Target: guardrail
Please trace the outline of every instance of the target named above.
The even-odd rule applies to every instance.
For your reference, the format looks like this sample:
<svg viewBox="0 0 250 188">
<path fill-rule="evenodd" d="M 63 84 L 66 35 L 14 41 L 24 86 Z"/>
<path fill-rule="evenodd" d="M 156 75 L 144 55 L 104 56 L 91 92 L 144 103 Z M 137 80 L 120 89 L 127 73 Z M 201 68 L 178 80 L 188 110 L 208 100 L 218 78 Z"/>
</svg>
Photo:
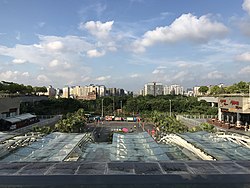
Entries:
<svg viewBox="0 0 250 188">
<path fill-rule="evenodd" d="M 13 133 L 25 133 L 31 131 L 33 131 L 31 130 L 35 127 L 38 127 L 51 126 L 58 122 L 61 118 L 61 117 L 62 116 L 58 115 L 54 117 L 49 119 L 38 122 L 34 124 L 33 124 L 20 128 L 10 132 Z"/>
<path fill-rule="evenodd" d="M 191 127 L 200 126 L 201 124 L 206 122 L 206 119 L 202 119 L 196 120 L 199 118 L 195 119 L 192 119 L 185 117 L 181 115 L 176 115 L 176 119 L 179 121 L 180 121 L 185 125 L 189 127 Z"/>
</svg>

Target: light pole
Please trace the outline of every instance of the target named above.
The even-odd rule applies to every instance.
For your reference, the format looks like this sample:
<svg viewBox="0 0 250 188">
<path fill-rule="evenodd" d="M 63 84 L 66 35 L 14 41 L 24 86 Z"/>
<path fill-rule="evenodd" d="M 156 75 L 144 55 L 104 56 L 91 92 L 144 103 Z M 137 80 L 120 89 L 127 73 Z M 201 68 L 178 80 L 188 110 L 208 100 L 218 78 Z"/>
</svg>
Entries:
<svg viewBox="0 0 250 188">
<path fill-rule="evenodd" d="M 122 101 L 120 101 L 121 109 L 121 114 L 122 112 Z"/>
<path fill-rule="evenodd" d="M 103 113 L 104 113 L 103 110 L 103 103 L 104 99 L 102 99 L 102 117 L 102 119 L 104 114 Z"/>
<path fill-rule="evenodd" d="M 115 99 L 113 95 L 113 115 L 115 115 Z"/>
<path fill-rule="evenodd" d="M 171 116 L 171 100 L 169 100 L 170 104 L 170 118 Z"/>
</svg>

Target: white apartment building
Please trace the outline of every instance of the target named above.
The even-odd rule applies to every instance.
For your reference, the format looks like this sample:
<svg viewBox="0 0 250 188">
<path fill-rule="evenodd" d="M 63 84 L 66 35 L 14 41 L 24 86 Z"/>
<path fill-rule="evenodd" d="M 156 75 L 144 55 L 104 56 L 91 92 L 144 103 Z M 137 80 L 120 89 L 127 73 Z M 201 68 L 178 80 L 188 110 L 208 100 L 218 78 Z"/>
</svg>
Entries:
<svg viewBox="0 0 250 188">
<path fill-rule="evenodd" d="M 63 91 L 62 98 L 69 98 L 70 96 L 70 88 L 67 86 L 63 88 Z"/>
<path fill-rule="evenodd" d="M 164 88 L 164 95 L 168 95 L 171 94 L 171 91 L 169 86 L 165 85 Z"/>
<path fill-rule="evenodd" d="M 144 96 L 149 95 L 157 96 L 158 95 L 163 95 L 164 93 L 164 88 L 162 83 L 152 82 L 150 83 L 145 84 L 144 89 Z"/>
<path fill-rule="evenodd" d="M 195 96 L 199 96 L 203 94 L 200 92 L 199 91 L 200 86 L 197 86 L 193 87 L 193 95 Z"/>
<path fill-rule="evenodd" d="M 164 89 L 164 95 L 172 94 L 175 95 L 182 95 L 184 94 L 184 90 L 182 86 L 178 85 L 174 84 L 176 85 L 165 86 Z"/>
<path fill-rule="evenodd" d="M 170 87 L 170 91 L 173 92 L 174 95 L 183 95 L 184 94 L 184 90 L 182 86 L 178 85 L 174 84 L 176 85 L 171 85 Z"/>
</svg>

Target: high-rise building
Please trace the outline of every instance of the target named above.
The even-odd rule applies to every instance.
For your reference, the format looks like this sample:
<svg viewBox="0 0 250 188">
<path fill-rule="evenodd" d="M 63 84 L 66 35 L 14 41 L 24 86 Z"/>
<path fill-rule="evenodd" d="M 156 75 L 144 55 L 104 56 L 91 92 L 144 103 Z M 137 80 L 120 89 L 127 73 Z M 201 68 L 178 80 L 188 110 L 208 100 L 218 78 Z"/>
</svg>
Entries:
<svg viewBox="0 0 250 188">
<path fill-rule="evenodd" d="M 171 94 L 171 91 L 169 86 L 165 85 L 164 88 L 164 95 L 168 95 Z"/>
<path fill-rule="evenodd" d="M 45 95 L 49 97 L 55 97 L 56 93 L 56 89 L 54 88 L 50 85 L 47 87 L 47 92 L 43 93 L 40 93 L 40 95 Z"/>
<path fill-rule="evenodd" d="M 144 96 L 149 95 L 157 96 L 158 95 L 163 95 L 163 89 L 164 91 L 163 86 L 163 84 L 162 83 L 152 82 L 150 83 L 145 84 L 144 89 Z"/>
<path fill-rule="evenodd" d="M 193 90 L 192 88 L 187 88 L 186 93 L 183 94 L 186 96 L 193 96 L 194 95 Z"/>
<path fill-rule="evenodd" d="M 144 89 L 140 89 L 142 90 L 139 90 L 139 95 L 145 96 L 144 95 Z"/>
<path fill-rule="evenodd" d="M 199 96 L 203 94 L 200 92 L 199 91 L 200 86 L 197 86 L 193 87 L 193 95 L 195 96 Z"/>
<path fill-rule="evenodd" d="M 178 85 L 174 84 L 176 85 L 171 85 L 170 88 L 170 93 L 174 95 L 183 95 L 184 94 L 184 90 L 182 86 Z"/>
<path fill-rule="evenodd" d="M 63 93 L 62 98 L 69 98 L 70 96 L 70 88 L 67 86 L 63 88 Z"/>
<path fill-rule="evenodd" d="M 99 97 L 107 96 L 106 95 L 106 87 L 104 85 L 100 85 L 99 87 L 98 85 L 98 92 L 97 93 Z"/>
</svg>

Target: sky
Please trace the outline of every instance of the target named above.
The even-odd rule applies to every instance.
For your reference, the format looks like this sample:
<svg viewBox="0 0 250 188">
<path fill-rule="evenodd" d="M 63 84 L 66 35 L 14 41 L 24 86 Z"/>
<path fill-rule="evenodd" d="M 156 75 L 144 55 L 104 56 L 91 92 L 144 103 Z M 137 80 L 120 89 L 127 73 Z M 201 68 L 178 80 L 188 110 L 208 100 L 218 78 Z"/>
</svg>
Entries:
<svg viewBox="0 0 250 188">
<path fill-rule="evenodd" d="M 155 0 L 37 0 L 0 0 L 0 80 L 10 81 L 35 86 L 46 86 L 51 85 L 56 88 L 67 86 L 97 84 L 109 87 L 116 87 L 131 91 L 138 92 L 147 82 L 160 82 L 165 85 L 178 84 L 187 88 L 203 85 L 213 85 L 222 83 L 229 85 L 241 81 L 250 81 L 250 0 Z"/>
</svg>

